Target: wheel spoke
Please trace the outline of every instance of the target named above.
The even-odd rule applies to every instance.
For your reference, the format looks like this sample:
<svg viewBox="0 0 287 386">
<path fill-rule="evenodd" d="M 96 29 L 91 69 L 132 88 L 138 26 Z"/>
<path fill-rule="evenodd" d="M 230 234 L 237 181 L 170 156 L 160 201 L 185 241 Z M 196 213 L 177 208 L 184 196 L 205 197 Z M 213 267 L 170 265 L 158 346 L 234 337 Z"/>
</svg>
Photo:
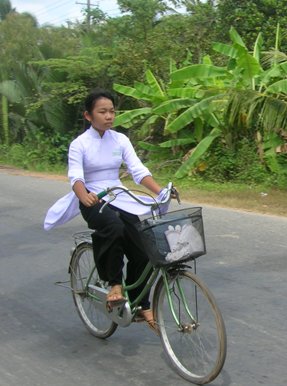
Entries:
<svg viewBox="0 0 287 386">
<path fill-rule="evenodd" d="M 117 327 L 117 325 L 109 319 L 106 315 L 96 308 L 93 299 L 89 296 L 87 284 L 88 280 L 91 279 L 89 283 L 103 287 L 104 285 L 99 277 L 96 268 L 93 272 L 94 266 L 94 261 L 92 245 L 88 243 L 84 243 L 77 247 L 72 257 L 70 270 L 71 272 L 71 285 L 73 292 L 74 301 L 78 312 L 83 322 L 89 331 L 94 335 L 101 338 L 105 338 L 111 335 Z M 93 271 L 91 278 L 90 276 Z"/>
<path fill-rule="evenodd" d="M 226 338 L 224 324 L 220 313 L 210 292 L 202 282 L 194 275 L 188 272 L 181 272 L 169 280 L 169 291 L 175 314 L 179 322 L 179 326 L 176 322 L 171 312 L 165 287 L 163 281 L 158 285 L 155 295 L 155 313 L 160 327 L 161 337 L 164 349 L 173 366 L 179 374 L 189 381 L 200 384 L 209 382 L 218 375 L 224 363 L 226 350 Z"/>
</svg>

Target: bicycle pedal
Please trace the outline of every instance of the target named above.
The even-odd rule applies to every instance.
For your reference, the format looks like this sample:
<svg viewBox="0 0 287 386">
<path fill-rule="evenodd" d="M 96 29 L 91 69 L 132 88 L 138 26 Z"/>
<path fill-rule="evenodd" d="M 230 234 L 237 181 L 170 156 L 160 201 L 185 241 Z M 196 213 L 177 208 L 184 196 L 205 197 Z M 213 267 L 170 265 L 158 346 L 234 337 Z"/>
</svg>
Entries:
<svg viewBox="0 0 287 386">
<path fill-rule="evenodd" d="M 107 311 L 110 313 L 114 310 L 117 309 L 119 311 L 123 312 L 125 305 L 127 300 L 125 299 L 118 301 L 107 301 L 106 304 Z"/>
</svg>

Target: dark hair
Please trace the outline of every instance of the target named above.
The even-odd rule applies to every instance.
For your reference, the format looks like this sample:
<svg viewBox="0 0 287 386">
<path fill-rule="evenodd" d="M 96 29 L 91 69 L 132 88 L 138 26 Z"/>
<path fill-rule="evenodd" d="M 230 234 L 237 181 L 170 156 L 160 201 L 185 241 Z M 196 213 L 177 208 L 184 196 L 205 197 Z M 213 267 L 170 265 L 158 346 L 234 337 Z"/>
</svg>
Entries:
<svg viewBox="0 0 287 386">
<path fill-rule="evenodd" d="M 113 94 L 108 91 L 101 89 L 95 89 L 86 97 L 85 102 L 85 109 L 90 115 L 97 101 L 98 100 L 102 98 L 106 98 L 112 101 L 112 102 L 115 107 L 115 99 L 113 95 Z"/>
</svg>

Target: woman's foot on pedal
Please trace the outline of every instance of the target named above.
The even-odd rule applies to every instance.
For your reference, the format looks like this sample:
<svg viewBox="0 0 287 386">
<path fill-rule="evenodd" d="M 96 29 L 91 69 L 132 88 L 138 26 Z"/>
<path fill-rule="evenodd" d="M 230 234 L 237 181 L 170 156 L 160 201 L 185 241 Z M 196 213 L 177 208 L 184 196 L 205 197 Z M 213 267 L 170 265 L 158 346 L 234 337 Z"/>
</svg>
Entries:
<svg viewBox="0 0 287 386">
<path fill-rule="evenodd" d="M 122 286 L 120 285 L 115 285 L 113 286 L 112 286 L 108 294 L 107 295 L 107 304 L 108 308 L 112 308 L 112 307 L 120 305 L 126 302 L 126 298 L 123 296 L 122 291 Z"/>
<path fill-rule="evenodd" d="M 159 331 L 157 323 L 155 319 L 154 318 L 153 313 L 151 309 L 148 309 L 144 310 L 140 310 L 137 314 L 135 321 L 145 321 L 152 330 L 158 335 L 159 335 Z"/>
</svg>

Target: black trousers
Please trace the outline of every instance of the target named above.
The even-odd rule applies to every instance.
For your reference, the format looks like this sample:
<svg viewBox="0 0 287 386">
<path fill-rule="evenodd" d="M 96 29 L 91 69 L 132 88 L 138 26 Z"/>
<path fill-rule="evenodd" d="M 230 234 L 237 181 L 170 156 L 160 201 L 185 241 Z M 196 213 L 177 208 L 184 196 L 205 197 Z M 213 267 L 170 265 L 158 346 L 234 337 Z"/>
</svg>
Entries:
<svg viewBox="0 0 287 386">
<path fill-rule="evenodd" d="M 80 202 L 80 209 L 83 217 L 87 223 L 89 228 L 97 231 L 92 235 L 94 255 L 95 261 L 100 278 L 105 281 L 109 282 L 110 285 L 122 284 L 122 274 L 124 263 L 124 254 L 128 261 L 127 265 L 126 280 L 126 284 L 132 284 L 138 279 L 147 265 L 148 259 L 144 251 L 144 248 L 135 225 L 139 220 L 138 216 L 129 213 L 110 205 L 106 206 L 102 213 L 98 212 L 103 205 L 104 201 L 91 207 L 86 207 Z M 140 287 L 128 292 L 131 300 L 135 299 L 144 287 L 149 276 L 149 274 L 146 280 Z M 149 294 L 147 294 L 141 303 L 142 309 L 147 309 L 150 307 L 149 298 Z"/>
</svg>

